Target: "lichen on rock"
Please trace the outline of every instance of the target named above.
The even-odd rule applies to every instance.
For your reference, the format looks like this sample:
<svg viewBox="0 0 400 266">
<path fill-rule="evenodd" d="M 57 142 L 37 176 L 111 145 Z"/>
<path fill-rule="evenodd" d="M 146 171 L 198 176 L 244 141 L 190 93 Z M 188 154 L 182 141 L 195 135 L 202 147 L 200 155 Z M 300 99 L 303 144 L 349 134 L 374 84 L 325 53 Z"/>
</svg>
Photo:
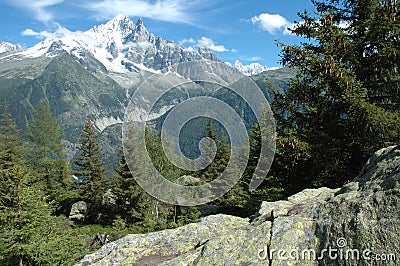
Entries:
<svg viewBox="0 0 400 266">
<path fill-rule="evenodd" d="M 373 155 L 364 167 L 359 176 L 349 183 L 338 189 L 321 188 L 305 190 L 290 197 L 285 201 L 263 202 L 256 218 L 252 220 L 221 214 L 206 217 L 196 224 L 190 224 L 179 228 L 139 235 L 129 235 L 112 243 L 107 244 L 93 254 L 85 256 L 85 258 L 76 265 L 275 265 L 398 265 L 400 253 L 400 239 L 398 235 L 400 229 L 400 147 L 396 146 L 380 150 Z M 385 255 L 386 260 L 382 263 L 373 260 L 375 255 Z M 336 250 L 337 259 L 333 259 L 326 253 L 330 249 Z M 359 253 L 358 259 L 345 257 L 347 255 L 356 255 L 356 249 Z M 363 257 L 363 251 L 370 251 L 367 257 Z"/>
</svg>

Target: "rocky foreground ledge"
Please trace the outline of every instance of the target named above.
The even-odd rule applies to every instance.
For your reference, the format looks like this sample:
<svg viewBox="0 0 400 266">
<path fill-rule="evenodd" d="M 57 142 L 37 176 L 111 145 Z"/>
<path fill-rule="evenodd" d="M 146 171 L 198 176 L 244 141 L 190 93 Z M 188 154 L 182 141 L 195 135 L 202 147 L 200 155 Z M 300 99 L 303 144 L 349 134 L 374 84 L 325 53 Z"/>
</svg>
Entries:
<svg viewBox="0 0 400 266">
<path fill-rule="evenodd" d="M 338 189 L 321 188 L 317 189 L 307 189 L 290 197 L 285 201 L 263 202 L 257 217 L 252 220 L 226 215 L 216 215 L 205 217 L 199 223 L 187 225 L 179 228 L 146 234 L 130 235 L 104 246 L 95 253 L 86 256 L 76 265 L 241 265 L 400 265 L 400 145 L 380 150 L 373 155 L 355 180 Z"/>
</svg>

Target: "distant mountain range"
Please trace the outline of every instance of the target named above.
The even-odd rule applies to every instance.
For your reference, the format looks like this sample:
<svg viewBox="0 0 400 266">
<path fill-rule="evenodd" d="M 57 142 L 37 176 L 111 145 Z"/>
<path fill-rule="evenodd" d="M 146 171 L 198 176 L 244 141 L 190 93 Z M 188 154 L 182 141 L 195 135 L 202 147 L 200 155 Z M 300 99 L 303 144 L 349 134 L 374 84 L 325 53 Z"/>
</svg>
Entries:
<svg viewBox="0 0 400 266">
<path fill-rule="evenodd" d="M 248 65 L 244 65 L 238 60 L 236 60 L 234 64 L 232 64 L 228 62 L 225 63 L 228 64 L 228 65 L 237 69 L 243 73 L 248 76 L 251 76 L 259 74 L 265 71 L 279 69 L 275 67 L 267 67 L 262 65 L 258 63 L 252 63 Z"/>
<path fill-rule="evenodd" d="M 93 27 L 87 31 L 65 32 L 59 37 L 48 38 L 32 47 L 24 50 L 5 44 L 5 50 L 9 52 L 13 49 L 17 53 L 1 58 L 0 60 L 12 60 L 26 58 L 35 58 L 43 56 L 50 57 L 54 56 L 62 52 L 66 52 L 72 56 L 79 60 L 85 60 L 88 54 L 103 65 L 103 70 L 118 73 L 122 73 L 137 72 L 141 70 L 159 70 L 171 65 L 191 61 L 208 59 L 206 60 L 219 61 L 216 55 L 206 48 L 200 48 L 196 50 L 192 48 L 186 48 L 156 36 L 148 31 L 140 18 L 135 25 L 127 16 L 118 15 L 107 23 Z"/>
<path fill-rule="evenodd" d="M 189 47 L 185 47 L 174 42 L 166 40 L 149 32 L 144 25 L 140 18 L 135 24 L 129 17 L 122 15 L 117 15 L 115 18 L 104 24 L 96 26 L 86 31 L 79 31 L 73 32 L 65 31 L 57 37 L 49 38 L 28 49 L 24 49 L 20 46 L 4 42 L 0 44 L 0 56 L 3 56 L 2 60 L 10 60 L 18 58 L 36 58 L 42 56 L 53 56 L 59 52 L 64 51 L 79 59 L 85 60 L 85 55 L 89 53 L 104 66 L 107 71 L 119 73 L 136 72 L 141 70 L 156 71 L 175 64 L 197 60 L 204 60 L 221 61 L 218 57 L 208 49 L 204 47 L 197 48 Z M 228 64 L 238 69 L 247 75 L 254 75 L 270 69 L 257 63 L 244 66 L 241 62 L 237 61 L 233 65 L 229 63 Z M 4 53 L 14 55 L 4 57 Z"/>
<path fill-rule="evenodd" d="M 8 42 L 3 42 L 1 43 L 0 44 L 0 54 L 5 55 L 3 54 L 18 52 L 23 50 L 21 46 L 20 45 L 16 45 Z"/>
<path fill-rule="evenodd" d="M 20 46 L 7 43 L 0 43 L 0 99 L 5 99 L 11 104 L 10 108 L 20 128 L 24 130 L 31 116 L 32 110 L 41 99 L 47 100 L 53 113 L 57 118 L 65 134 L 69 155 L 73 156 L 78 135 L 86 119 L 90 116 L 101 135 L 103 149 L 107 151 L 108 160 L 112 161 L 121 140 L 120 125 L 124 118 L 124 111 L 132 94 L 140 82 L 153 73 L 157 73 L 163 68 L 180 63 L 209 60 L 216 62 L 222 61 L 207 48 L 188 48 L 154 35 L 147 30 L 140 19 L 135 24 L 126 16 L 118 15 L 107 23 L 93 27 L 87 31 L 65 32 L 61 35 L 46 39 L 30 48 L 24 49 Z M 286 69 L 270 70 L 258 64 L 243 66 L 238 60 L 233 66 L 253 78 L 268 96 L 271 84 L 281 90 L 285 90 L 288 78 L 294 73 Z M 221 98 L 226 98 L 225 93 L 210 91 L 193 82 L 183 93 L 174 95 L 182 100 L 199 95 L 212 95 Z M 160 117 L 165 114 L 165 110 L 155 116 Z M 258 75 L 252 75 L 262 71 L 266 71 Z M 165 102 L 166 105 L 177 104 Z"/>
</svg>

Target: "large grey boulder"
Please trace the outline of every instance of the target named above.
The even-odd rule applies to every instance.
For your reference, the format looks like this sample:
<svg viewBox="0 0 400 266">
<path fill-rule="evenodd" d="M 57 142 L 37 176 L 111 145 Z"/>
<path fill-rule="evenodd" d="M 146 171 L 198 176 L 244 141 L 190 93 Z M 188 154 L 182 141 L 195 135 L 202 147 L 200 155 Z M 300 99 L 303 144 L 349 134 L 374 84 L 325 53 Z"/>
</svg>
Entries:
<svg viewBox="0 0 400 266">
<path fill-rule="evenodd" d="M 400 265 L 400 147 L 396 146 L 380 150 L 371 157 L 355 180 L 341 188 L 335 195 L 333 199 L 323 204 L 317 221 L 316 232 L 320 240 L 320 249 L 327 248 L 334 243 L 338 246 L 338 241 L 343 240 L 340 245 L 344 245 L 343 250 L 358 250 L 361 258 L 364 251 L 371 261 L 363 259 L 359 260 L 338 260 L 336 265 Z M 325 258 L 320 262 L 325 265 L 331 264 L 329 258 Z M 395 262 L 393 255 L 398 256 Z"/>
<path fill-rule="evenodd" d="M 68 218 L 72 221 L 75 221 L 82 222 L 85 220 L 87 211 L 87 203 L 84 201 L 79 201 L 72 204 L 70 213 Z"/>
<path fill-rule="evenodd" d="M 286 201 L 270 202 L 263 202 L 256 219 L 251 220 L 225 215 L 208 216 L 196 224 L 191 224 L 175 229 L 141 235 L 129 235 L 112 243 L 107 244 L 93 254 L 85 256 L 77 265 L 283 265 L 399 265 L 400 247 L 400 167 L 400 147 L 396 146 L 380 150 L 373 155 L 355 180 L 338 189 L 321 188 L 317 189 L 307 189 L 290 197 Z"/>
</svg>

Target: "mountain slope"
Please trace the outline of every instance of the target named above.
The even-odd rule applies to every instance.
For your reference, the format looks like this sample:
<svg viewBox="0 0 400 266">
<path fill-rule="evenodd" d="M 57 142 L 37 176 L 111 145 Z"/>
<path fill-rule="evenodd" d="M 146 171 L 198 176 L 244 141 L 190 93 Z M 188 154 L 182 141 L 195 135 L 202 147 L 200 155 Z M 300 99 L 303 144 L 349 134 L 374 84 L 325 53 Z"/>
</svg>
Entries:
<svg viewBox="0 0 400 266">
<path fill-rule="evenodd" d="M 48 101 L 52 111 L 58 120 L 67 140 L 68 152 L 71 157 L 74 153 L 76 140 L 85 120 L 90 116 L 101 135 L 103 149 L 107 151 L 108 161 L 113 161 L 113 157 L 121 141 L 120 125 L 124 117 L 125 109 L 132 94 L 141 82 L 153 73 L 161 73 L 160 69 L 175 64 L 200 60 L 220 62 L 218 58 L 207 49 L 185 48 L 148 32 L 140 19 L 135 25 L 127 16 L 119 15 L 110 21 L 86 31 L 66 32 L 61 36 L 47 39 L 28 49 L 21 50 L 17 47 L 11 48 L 5 53 L 0 54 L 0 99 L 6 99 L 11 105 L 11 111 L 21 129 L 25 130 L 33 109 L 42 98 Z M 155 118 L 162 116 L 167 110 L 183 100 L 201 95 L 212 96 L 225 101 L 237 109 L 238 113 L 243 113 L 249 127 L 254 122 L 244 104 L 224 90 L 220 90 L 187 80 L 188 84 L 164 97 L 156 108 Z M 267 81 L 270 70 L 252 78 L 256 81 L 260 80 L 265 94 L 269 97 L 269 88 L 263 76 Z M 204 135 L 202 130 L 189 128 L 188 140 L 198 140 Z M 237 70 L 228 67 L 224 76 L 229 77 Z M 194 67 L 185 71 L 202 74 L 201 69 Z M 206 120 L 199 124 L 203 128 Z M 196 151 L 198 143 L 194 143 Z"/>
</svg>

